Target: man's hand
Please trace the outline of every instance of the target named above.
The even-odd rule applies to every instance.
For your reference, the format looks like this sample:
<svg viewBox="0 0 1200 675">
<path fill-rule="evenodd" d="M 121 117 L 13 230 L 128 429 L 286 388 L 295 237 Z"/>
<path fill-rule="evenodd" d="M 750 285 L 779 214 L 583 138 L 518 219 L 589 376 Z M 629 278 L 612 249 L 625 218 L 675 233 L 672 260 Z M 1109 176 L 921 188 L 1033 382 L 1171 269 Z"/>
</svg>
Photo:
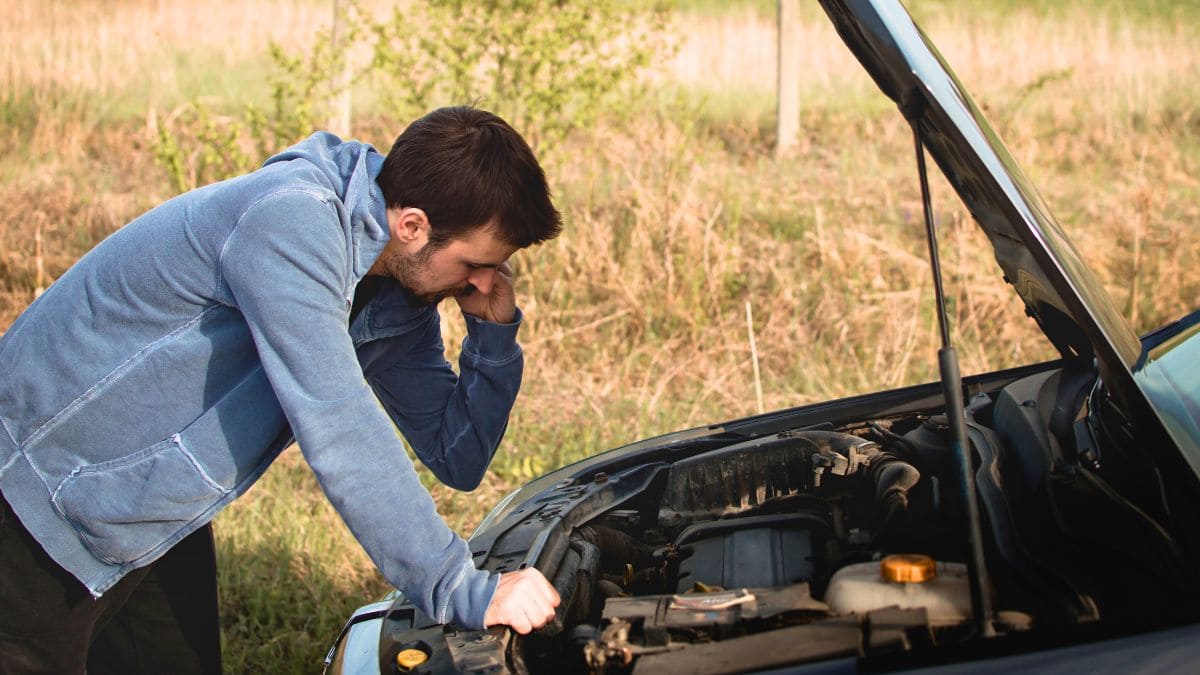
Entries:
<svg viewBox="0 0 1200 675">
<path fill-rule="evenodd" d="M 467 290 L 454 296 L 462 311 L 487 321 L 498 323 L 511 323 L 515 316 L 516 301 L 513 286 L 513 273 L 509 264 L 505 262 L 494 268 L 478 268 L 468 279 L 470 285 Z"/>
<path fill-rule="evenodd" d="M 501 574 L 497 588 L 484 617 L 485 627 L 503 623 L 523 635 L 543 626 L 554 618 L 555 614 L 554 608 L 560 604 L 560 596 L 539 570 L 531 567 L 518 571 Z"/>
</svg>

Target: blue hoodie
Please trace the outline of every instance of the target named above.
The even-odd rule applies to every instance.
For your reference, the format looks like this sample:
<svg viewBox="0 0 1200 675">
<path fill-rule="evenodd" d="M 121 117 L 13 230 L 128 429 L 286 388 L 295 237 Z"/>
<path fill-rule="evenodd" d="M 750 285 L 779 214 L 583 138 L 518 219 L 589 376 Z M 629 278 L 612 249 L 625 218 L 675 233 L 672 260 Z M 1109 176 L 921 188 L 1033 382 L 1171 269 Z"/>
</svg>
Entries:
<svg viewBox="0 0 1200 675">
<path fill-rule="evenodd" d="M 389 280 L 348 325 L 355 288 L 389 240 L 385 202 L 375 181 L 384 160 L 372 147 L 318 132 L 250 174 L 188 192 L 153 209 L 110 236 L 75 264 L 21 315 L 0 340 L 0 492 L 48 554 L 98 597 L 127 572 L 152 562 L 249 488 L 294 436 L 326 495 L 387 580 L 436 620 L 480 628 L 498 579 L 475 568 L 465 542 L 445 526 L 415 472 L 396 430 L 440 480 L 461 490 L 477 486 L 503 434 L 524 365 L 515 335 L 521 318 L 505 326 L 469 317 L 457 377 L 444 358 L 436 307 L 411 307 L 402 288 Z"/>
</svg>

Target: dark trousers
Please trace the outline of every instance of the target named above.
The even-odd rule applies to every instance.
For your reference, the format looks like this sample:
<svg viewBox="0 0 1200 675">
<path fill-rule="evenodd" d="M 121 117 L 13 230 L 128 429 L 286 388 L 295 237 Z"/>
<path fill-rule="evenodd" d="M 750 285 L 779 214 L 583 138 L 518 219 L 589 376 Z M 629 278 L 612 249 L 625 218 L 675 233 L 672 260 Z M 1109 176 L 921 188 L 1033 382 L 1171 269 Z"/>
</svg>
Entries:
<svg viewBox="0 0 1200 675">
<path fill-rule="evenodd" d="M 13 513 L 7 501 L 0 499 L 4 508 L 0 513 L 0 675 L 35 673 L 217 673 L 221 670 L 215 558 L 211 526 L 206 526 L 183 540 L 156 562 L 127 574 L 111 589 L 95 600 L 81 583 L 50 559 Z"/>
</svg>

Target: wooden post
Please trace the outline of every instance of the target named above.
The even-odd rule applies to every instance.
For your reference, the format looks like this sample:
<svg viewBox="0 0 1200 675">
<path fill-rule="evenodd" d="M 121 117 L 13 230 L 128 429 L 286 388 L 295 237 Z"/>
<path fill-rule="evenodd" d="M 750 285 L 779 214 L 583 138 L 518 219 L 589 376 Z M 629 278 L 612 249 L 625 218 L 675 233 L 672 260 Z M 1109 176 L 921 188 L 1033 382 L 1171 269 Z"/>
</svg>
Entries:
<svg viewBox="0 0 1200 675">
<path fill-rule="evenodd" d="M 799 14 L 800 8 L 800 0 L 778 0 L 777 63 L 777 138 L 775 154 L 778 159 L 794 149 L 798 141 L 800 129 Z"/>
</svg>

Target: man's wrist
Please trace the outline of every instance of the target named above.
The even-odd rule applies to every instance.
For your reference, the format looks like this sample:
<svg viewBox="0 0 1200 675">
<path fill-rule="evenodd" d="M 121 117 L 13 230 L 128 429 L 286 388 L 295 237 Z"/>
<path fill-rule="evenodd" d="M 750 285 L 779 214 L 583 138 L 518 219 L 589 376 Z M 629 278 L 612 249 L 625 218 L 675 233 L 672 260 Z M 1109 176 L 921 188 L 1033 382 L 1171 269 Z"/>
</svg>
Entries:
<svg viewBox="0 0 1200 675">
<path fill-rule="evenodd" d="M 503 317 L 485 315 L 469 312 L 463 312 L 464 317 L 480 322 L 506 326 L 519 326 L 522 319 L 523 315 L 519 308 L 514 307 L 512 312 Z"/>
<path fill-rule="evenodd" d="M 520 348 L 515 339 L 523 319 L 523 314 L 518 306 L 511 321 L 506 323 L 494 322 L 469 314 L 464 314 L 467 327 L 467 340 L 463 347 L 492 363 L 505 363 L 519 356 Z"/>
<path fill-rule="evenodd" d="M 509 325 L 514 323 L 516 318 L 516 307 L 513 311 L 503 316 L 482 314 L 471 312 L 463 311 L 463 316 L 473 318 L 479 321 L 504 325 Z"/>
</svg>

